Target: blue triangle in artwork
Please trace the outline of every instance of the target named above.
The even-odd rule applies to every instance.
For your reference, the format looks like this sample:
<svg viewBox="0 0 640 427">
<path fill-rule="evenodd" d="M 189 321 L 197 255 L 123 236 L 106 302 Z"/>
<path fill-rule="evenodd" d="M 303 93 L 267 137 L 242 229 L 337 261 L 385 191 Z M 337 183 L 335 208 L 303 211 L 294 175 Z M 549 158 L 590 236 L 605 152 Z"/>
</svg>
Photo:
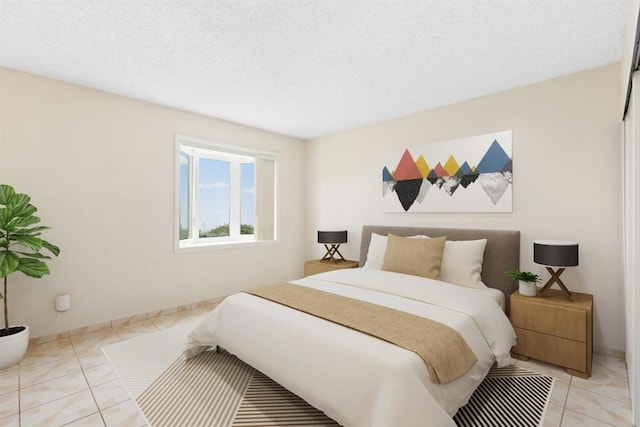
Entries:
<svg viewBox="0 0 640 427">
<path fill-rule="evenodd" d="M 467 162 L 466 160 L 460 167 L 458 173 L 457 171 L 456 175 L 467 175 L 472 173 L 472 172 L 471 168 Z"/>
<path fill-rule="evenodd" d="M 493 142 L 479 163 L 476 169 L 476 173 L 492 173 L 501 172 L 510 159 L 496 139 Z"/>
<path fill-rule="evenodd" d="M 385 182 L 393 181 L 394 180 L 391 174 L 386 166 L 385 166 L 382 171 L 382 181 Z"/>
</svg>

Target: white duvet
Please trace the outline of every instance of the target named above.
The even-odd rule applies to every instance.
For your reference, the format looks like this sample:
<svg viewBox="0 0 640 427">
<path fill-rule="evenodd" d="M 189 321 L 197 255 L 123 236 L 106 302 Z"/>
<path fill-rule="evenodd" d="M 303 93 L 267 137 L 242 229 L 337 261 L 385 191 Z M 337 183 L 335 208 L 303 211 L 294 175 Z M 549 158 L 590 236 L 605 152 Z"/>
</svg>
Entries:
<svg viewBox="0 0 640 427">
<path fill-rule="evenodd" d="M 495 361 L 501 366 L 511 365 L 510 350 L 515 343 L 515 333 L 496 299 L 496 291 L 492 289 L 471 289 L 434 280 L 390 272 L 360 269 L 343 269 L 307 277 L 291 283 L 363 300 L 429 318 L 455 328 L 462 336 L 479 360 L 467 374 L 448 384 L 432 384 L 424 361 L 415 353 L 370 336 L 246 293 L 229 296 L 207 316 L 190 334 L 185 349 L 186 356 L 190 358 L 216 345 L 220 346 L 290 390 L 343 425 L 349 427 L 370 427 L 455 426 L 452 417 L 467 401 Z"/>
</svg>

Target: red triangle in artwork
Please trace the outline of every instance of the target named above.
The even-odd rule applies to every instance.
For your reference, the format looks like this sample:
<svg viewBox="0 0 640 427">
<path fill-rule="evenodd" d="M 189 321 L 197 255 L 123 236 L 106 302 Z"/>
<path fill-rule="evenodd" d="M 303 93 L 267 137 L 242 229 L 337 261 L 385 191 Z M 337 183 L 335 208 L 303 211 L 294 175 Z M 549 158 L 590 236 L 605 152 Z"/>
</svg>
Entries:
<svg viewBox="0 0 640 427">
<path fill-rule="evenodd" d="M 404 180 L 419 179 L 423 178 L 414 160 L 409 152 L 410 151 L 406 149 L 398 165 L 394 174 L 394 177 L 396 181 Z"/>
<path fill-rule="evenodd" d="M 449 175 L 445 169 L 443 167 L 439 161 L 433 170 L 437 177 L 445 177 L 449 176 Z"/>
</svg>

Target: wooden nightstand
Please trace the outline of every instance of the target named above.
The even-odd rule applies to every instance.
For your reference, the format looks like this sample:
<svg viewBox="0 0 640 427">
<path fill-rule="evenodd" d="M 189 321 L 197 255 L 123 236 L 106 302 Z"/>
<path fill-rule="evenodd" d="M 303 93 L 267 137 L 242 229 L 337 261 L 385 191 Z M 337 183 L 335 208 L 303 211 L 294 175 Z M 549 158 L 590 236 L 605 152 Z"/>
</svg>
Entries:
<svg viewBox="0 0 640 427">
<path fill-rule="evenodd" d="M 555 364 L 564 367 L 569 374 L 587 378 L 592 375 L 593 295 L 571 292 L 573 301 L 569 301 L 560 291 L 550 290 L 545 297 L 528 297 L 520 295 L 516 290 L 510 297 L 510 315 L 517 337 L 517 345 L 512 348 L 512 357 L 526 361 L 532 358 Z"/>
<path fill-rule="evenodd" d="M 326 261 L 314 260 L 310 260 L 305 262 L 304 267 L 304 276 L 307 276 L 320 273 L 339 269 L 350 268 L 357 268 L 359 265 L 358 261 L 347 260 L 341 261 L 343 260 L 337 261 L 332 260 Z"/>
</svg>

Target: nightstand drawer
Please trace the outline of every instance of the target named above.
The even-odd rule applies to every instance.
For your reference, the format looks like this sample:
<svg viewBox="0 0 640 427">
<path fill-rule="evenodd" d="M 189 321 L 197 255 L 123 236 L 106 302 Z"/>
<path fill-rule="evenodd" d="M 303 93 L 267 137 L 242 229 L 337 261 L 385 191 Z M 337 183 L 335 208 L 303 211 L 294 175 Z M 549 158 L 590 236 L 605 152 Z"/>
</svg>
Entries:
<svg viewBox="0 0 640 427">
<path fill-rule="evenodd" d="M 584 310 L 577 310 L 566 307 L 560 307 L 532 302 L 528 309 L 524 307 L 518 307 L 514 310 L 514 305 L 518 306 L 525 303 L 521 300 L 512 300 L 511 304 L 511 320 L 514 327 L 530 330 L 582 342 L 586 342 L 587 338 L 587 312 Z"/>
<path fill-rule="evenodd" d="M 515 327 L 517 338 L 517 344 L 512 350 L 513 353 L 520 354 L 575 370 L 583 372 L 587 371 L 587 344 L 584 342 L 580 342 Z"/>
</svg>

